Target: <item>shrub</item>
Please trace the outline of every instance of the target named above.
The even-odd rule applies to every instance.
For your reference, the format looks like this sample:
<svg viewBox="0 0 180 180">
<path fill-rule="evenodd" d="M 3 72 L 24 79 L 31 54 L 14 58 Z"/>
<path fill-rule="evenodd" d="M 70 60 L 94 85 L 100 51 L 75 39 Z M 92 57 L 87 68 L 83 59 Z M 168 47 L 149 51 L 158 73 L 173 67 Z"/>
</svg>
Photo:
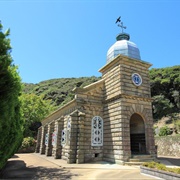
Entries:
<svg viewBox="0 0 180 180">
<path fill-rule="evenodd" d="M 177 120 L 175 123 L 175 127 L 177 131 L 178 134 L 180 131 L 180 120 Z"/>
<path fill-rule="evenodd" d="M 169 127 L 165 126 L 160 128 L 159 136 L 166 136 L 171 134 L 171 131 Z"/>
<path fill-rule="evenodd" d="M 34 138 L 32 137 L 28 137 L 24 138 L 22 143 L 21 148 L 26 148 L 30 147 L 35 146 L 36 142 Z"/>
</svg>

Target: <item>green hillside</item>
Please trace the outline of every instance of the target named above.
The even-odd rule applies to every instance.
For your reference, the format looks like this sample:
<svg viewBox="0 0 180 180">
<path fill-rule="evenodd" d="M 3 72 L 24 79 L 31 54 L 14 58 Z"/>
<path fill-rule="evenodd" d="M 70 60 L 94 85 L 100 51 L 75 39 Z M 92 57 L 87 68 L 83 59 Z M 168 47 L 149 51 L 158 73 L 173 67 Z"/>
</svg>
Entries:
<svg viewBox="0 0 180 180">
<path fill-rule="evenodd" d="M 74 98 L 74 94 L 72 91 L 73 88 L 78 87 L 83 87 L 99 80 L 101 78 L 99 77 L 91 76 L 93 77 L 89 77 L 71 78 L 64 78 L 54 79 L 43 81 L 37 84 L 32 84 L 24 83 L 24 93 L 29 94 L 44 95 L 44 99 L 47 100 L 52 100 L 54 106 L 59 107 L 60 107 L 70 101 Z"/>
</svg>

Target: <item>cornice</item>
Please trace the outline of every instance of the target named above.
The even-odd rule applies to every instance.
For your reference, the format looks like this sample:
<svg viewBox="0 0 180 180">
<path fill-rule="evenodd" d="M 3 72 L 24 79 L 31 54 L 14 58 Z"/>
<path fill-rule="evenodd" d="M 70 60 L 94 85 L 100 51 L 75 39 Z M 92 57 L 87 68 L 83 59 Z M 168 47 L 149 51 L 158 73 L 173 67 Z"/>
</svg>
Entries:
<svg viewBox="0 0 180 180">
<path fill-rule="evenodd" d="M 123 94 L 119 94 L 110 98 L 105 99 L 103 102 L 103 103 L 107 103 L 115 101 L 115 100 L 123 98 L 128 99 L 138 100 L 139 101 L 151 102 L 154 100 L 152 98 L 146 97 L 135 96 Z"/>
<path fill-rule="evenodd" d="M 116 64 L 123 64 L 125 62 L 131 62 L 133 64 L 138 64 L 143 66 L 147 68 L 147 69 L 153 65 L 148 62 L 141 60 L 131 58 L 120 54 L 111 61 L 104 66 L 100 69 L 99 68 L 99 72 L 103 73 L 110 68 Z"/>
</svg>

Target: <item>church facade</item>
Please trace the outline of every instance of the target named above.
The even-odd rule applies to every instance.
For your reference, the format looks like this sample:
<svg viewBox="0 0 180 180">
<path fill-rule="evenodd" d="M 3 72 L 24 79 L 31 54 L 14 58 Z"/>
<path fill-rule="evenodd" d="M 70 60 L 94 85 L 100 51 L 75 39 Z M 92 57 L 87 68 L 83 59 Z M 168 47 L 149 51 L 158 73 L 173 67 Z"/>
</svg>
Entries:
<svg viewBox="0 0 180 180">
<path fill-rule="evenodd" d="M 37 153 L 44 154 L 48 156 L 52 156 L 56 159 L 63 159 L 67 161 L 67 163 L 83 163 L 102 160 L 115 163 L 122 164 L 129 161 L 133 155 L 149 155 L 155 158 L 156 154 L 154 141 L 153 128 L 153 123 L 150 86 L 148 71 L 151 64 L 141 60 L 139 50 L 133 42 L 129 41 L 130 37 L 127 33 L 121 33 L 116 37 L 117 42 L 109 48 L 107 55 L 107 63 L 99 70 L 102 74 L 102 79 L 94 83 L 82 88 L 78 87 L 74 89 L 75 96 L 73 100 L 45 118 L 42 122 L 42 126 L 39 128 L 38 132 L 36 150 Z"/>
</svg>

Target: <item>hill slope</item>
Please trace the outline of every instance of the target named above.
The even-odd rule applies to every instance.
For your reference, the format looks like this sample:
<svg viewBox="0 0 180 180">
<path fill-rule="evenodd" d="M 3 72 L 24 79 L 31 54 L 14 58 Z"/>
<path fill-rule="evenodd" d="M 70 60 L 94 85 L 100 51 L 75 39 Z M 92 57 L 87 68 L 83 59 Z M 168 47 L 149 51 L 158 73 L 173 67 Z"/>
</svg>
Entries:
<svg viewBox="0 0 180 180">
<path fill-rule="evenodd" d="M 91 76 L 93 77 L 89 77 L 71 78 L 64 78 L 54 79 L 43 81 L 37 84 L 32 84 L 24 83 L 24 93 L 28 93 L 28 94 L 32 93 L 38 95 L 43 95 L 45 100 L 52 100 L 53 104 L 58 107 L 59 107 L 65 104 L 74 98 L 74 94 L 72 91 L 73 88 L 78 87 L 83 87 L 99 80 L 101 78 L 99 77 Z"/>
</svg>

